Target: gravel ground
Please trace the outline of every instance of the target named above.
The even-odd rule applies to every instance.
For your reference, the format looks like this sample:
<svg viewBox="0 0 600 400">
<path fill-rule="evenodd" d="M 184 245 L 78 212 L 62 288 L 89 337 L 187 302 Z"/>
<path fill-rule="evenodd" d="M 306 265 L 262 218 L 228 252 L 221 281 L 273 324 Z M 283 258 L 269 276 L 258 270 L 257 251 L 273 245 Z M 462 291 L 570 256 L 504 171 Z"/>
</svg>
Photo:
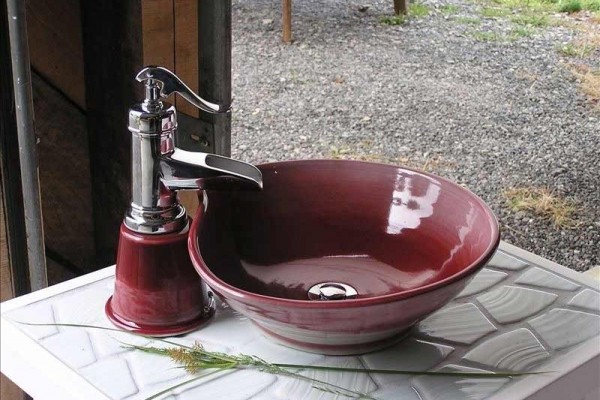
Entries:
<svg viewBox="0 0 600 400">
<path fill-rule="evenodd" d="M 334 0 L 294 0 L 293 24 L 294 44 L 281 43 L 280 0 L 235 0 L 233 6 L 233 89 L 235 100 L 232 140 L 234 157 L 256 163 L 285 159 L 342 157 L 365 159 L 421 167 L 468 187 L 490 205 L 500 220 L 503 240 L 581 272 L 600 264 L 600 116 L 579 91 L 571 73 L 564 68 L 555 47 L 572 39 L 573 31 L 559 27 L 538 28 L 532 36 L 513 40 L 479 41 L 475 32 L 492 31 L 507 35 L 514 26 L 507 20 L 482 18 L 479 4 L 455 1 L 458 11 L 450 16 L 439 8 L 445 3 L 426 1 L 433 13 L 396 27 L 380 23 L 381 17 L 392 14 L 392 0 L 366 0 L 362 2 Z M 509 211 L 502 192 L 510 187 L 546 187 L 578 205 L 577 228 L 561 229 L 532 213 Z M 481 24 L 470 23 L 465 17 L 478 18 Z M 600 62 L 598 51 L 591 57 Z"/>
</svg>

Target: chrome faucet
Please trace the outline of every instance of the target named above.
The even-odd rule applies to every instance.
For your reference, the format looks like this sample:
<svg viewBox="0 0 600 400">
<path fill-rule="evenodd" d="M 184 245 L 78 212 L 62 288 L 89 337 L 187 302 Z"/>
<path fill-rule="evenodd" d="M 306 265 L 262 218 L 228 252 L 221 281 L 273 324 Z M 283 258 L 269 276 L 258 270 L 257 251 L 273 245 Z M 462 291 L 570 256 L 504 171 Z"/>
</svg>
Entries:
<svg viewBox="0 0 600 400">
<path fill-rule="evenodd" d="M 214 154 L 186 151 L 177 147 L 177 118 L 175 106 L 167 107 L 161 100 L 176 92 L 192 104 L 202 110 L 211 113 L 224 113 L 230 110 L 230 105 L 221 105 L 208 102 L 197 95 L 174 74 L 165 68 L 149 66 L 145 68 L 136 76 L 136 80 L 145 84 L 145 100 L 129 109 L 129 130 L 132 134 L 132 202 L 126 214 L 124 222 L 127 227 L 136 232 L 146 234 L 160 234 L 180 231 L 186 227 L 188 219 L 184 208 L 177 199 L 176 191 L 183 189 L 202 189 L 219 188 L 232 184 L 236 187 L 242 186 L 246 188 L 262 188 L 262 174 L 257 168 L 250 164 Z"/>
</svg>

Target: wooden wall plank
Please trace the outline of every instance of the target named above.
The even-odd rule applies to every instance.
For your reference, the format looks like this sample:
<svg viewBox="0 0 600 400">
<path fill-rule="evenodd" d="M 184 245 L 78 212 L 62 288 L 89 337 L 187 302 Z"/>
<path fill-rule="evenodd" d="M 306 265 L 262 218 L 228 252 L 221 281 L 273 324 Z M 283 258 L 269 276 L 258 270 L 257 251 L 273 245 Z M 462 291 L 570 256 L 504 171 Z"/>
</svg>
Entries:
<svg viewBox="0 0 600 400">
<path fill-rule="evenodd" d="M 30 61 L 34 69 L 55 86 L 80 107 L 85 109 L 85 89 L 80 6 L 79 0 L 27 0 L 27 24 L 30 53 Z"/>
<path fill-rule="evenodd" d="M 198 93 L 198 84 L 199 80 L 198 73 L 198 0 L 179 0 L 174 2 L 175 55 L 175 70 L 177 74 L 194 92 Z M 177 110 L 195 118 L 199 118 L 199 110 L 188 102 L 179 96 L 176 101 Z"/>
<path fill-rule="evenodd" d="M 146 0 L 142 2 L 142 23 L 143 61 L 144 65 L 155 65 L 164 67 L 173 71 L 175 70 L 175 54 L 174 43 L 175 39 L 174 24 L 174 7 L 173 0 Z"/>
<path fill-rule="evenodd" d="M 190 88 L 197 93 L 199 81 L 198 70 L 198 0 L 180 0 L 175 2 L 175 69 L 178 76 L 187 83 Z M 179 199 L 186 209 L 190 216 L 194 216 L 199 205 L 196 191 L 179 192 Z M 177 97 L 176 104 L 178 111 L 195 118 L 199 118 L 199 110 L 184 99 Z"/>
<path fill-rule="evenodd" d="M 92 193 L 86 118 L 82 112 L 36 74 L 32 73 L 33 100 L 36 117 L 36 134 L 39 139 L 38 149 L 40 181 L 42 197 L 42 208 L 46 246 L 87 272 L 93 270 L 94 260 Z"/>
<path fill-rule="evenodd" d="M 149 0 L 142 3 L 143 60 L 144 65 L 156 65 L 165 67 L 173 71 L 193 90 L 197 92 L 198 88 L 198 26 L 197 22 L 198 0 Z M 169 100 L 175 103 L 179 112 L 192 116 L 197 117 L 199 113 L 198 109 L 181 98 L 173 98 Z"/>
<path fill-rule="evenodd" d="M 173 71 L 194 91 L 198 92 L 198 0 L 151 0 L 143 2 L 142 7 L 143 55 L 144 64 L 163 66 Z M 197 193 L 193 192 L 179 192 L 179 199 L 190 215 L 194 214 L 198 206 Z M 167 100 L 175 103 L 178 111 L 197 118 L 200 111 L 181 97 L 175 96 Z"/>
<path fill-rule="evenodd" d="M 40 182 L 46 247 L 71 264 L 80 267 L 82 271 L 93 269 L 94 263 L 93 214 L 92 210 L 89 148 L 85 117 L 85 92 L 82 31 L 80 4 L 78 0 L 28 0 L 26 4 L 28 37 L 32 70 L 32 84 L 36 122 L 36 134 L 40 140 L 38 151 L 40 170 Z M 55 262 L 47 262 L 47 272 L 50 284 L 74 277 L 63 266 Z"/>
</svg>

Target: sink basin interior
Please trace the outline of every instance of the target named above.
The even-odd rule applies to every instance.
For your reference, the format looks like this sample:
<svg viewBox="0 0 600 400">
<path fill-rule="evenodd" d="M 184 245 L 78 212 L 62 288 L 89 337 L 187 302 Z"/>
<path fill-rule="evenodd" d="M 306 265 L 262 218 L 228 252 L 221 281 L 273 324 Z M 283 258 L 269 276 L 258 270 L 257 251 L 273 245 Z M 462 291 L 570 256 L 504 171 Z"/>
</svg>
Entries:
<svg viewBox="0 0 600 400">
<path fill-rule="evenodd" d="M 271 297 L 308 301 L 308 290 L 315 285 L 326 281 L 347 284 L 356 290 L 358 299 L 411 293 L 466 274 L 466 267 L 480 263 L 497 241 L 497 228 L 489 210 L 476 196 L 448 181 L 422 173 L 392 166 L 367 163 L 323 160 L 278 163 L 259 166 L 263 174 L 264 188 L 261 192 L 207 192 L 204 199 L 205 207 L 198 232 L 198 246 L 204 263 L 216 278 L 238 290 Z"/>
</svg>

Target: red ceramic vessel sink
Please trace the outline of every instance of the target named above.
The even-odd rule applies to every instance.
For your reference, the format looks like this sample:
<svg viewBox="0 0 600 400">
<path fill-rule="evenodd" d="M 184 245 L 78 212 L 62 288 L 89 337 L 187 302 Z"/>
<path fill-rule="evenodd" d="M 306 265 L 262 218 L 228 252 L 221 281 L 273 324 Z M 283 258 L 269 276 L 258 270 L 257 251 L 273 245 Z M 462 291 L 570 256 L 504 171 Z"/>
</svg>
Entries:
<svg viewBox="0 0 600 400">
<path fill-rule="evenodd" d="M 205 282 L 233 308 L 249 317 L 264 333 L 290 346 L 310 351 L 329 354 L 355 354 L 375 350 L 398 340 L 407 329 L 451 300 L 494 253 L 499 243 L 499 231 L 495 217 L 483 201 L 467 190 L 447 180 L 425 173 L 389 165 L 339 160 L 314 160 L 272 163 L 258 166 L 263 175 L 264 189 L 259 191 L 205 192 L 203 203 L 192 224 L 188 244 L 194 266 Z"/>
</svg>

